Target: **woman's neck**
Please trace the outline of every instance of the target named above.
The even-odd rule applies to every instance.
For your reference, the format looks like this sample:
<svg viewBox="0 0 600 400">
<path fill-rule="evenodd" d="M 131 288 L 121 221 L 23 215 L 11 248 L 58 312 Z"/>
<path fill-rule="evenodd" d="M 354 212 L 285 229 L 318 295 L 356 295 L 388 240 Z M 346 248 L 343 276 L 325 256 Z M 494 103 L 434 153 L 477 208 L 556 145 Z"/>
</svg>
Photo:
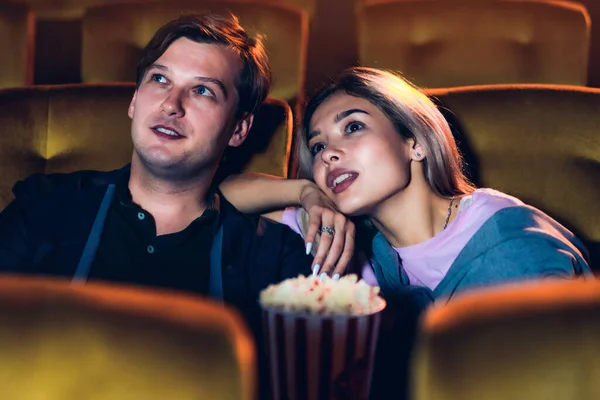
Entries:
<svg viewBox="0 0 600 400">
<path fill-rule="evenodd" d="M 441 232 L 445 227 L 450 203 L 450 199 L 435 195 L 422 175 L 416 174 L 407 187 L 381 203 L 370 216 L 372 222 L 376 227 L 386 238 L 392 246 L 399 248 L 414 245 L 426 241 Z M 450 222 L 456 214 L 454 206 L 452 210 Z"/>
</svg>

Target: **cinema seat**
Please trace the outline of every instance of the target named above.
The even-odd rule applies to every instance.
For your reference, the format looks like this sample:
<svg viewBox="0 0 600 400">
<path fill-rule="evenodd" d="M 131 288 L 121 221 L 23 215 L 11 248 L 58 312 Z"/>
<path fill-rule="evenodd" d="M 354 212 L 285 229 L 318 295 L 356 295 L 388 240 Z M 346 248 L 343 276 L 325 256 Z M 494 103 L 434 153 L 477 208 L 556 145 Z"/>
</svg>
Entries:
<svg viewBox="0 0 600 400">
<path fill-rule="evenodd" d="M 439 88 L 469 85 L 511 83 L 533 83 L 587 85 L 590 38 L 590 20 L 586 9 L 580 4 L 558 1 L 534 0 L 521 1 L 517 0 L 488 1 L 474 0 L 399 0 L 395 1 L 371 1 L 366 4 L 359 1 L 356 9 L 360 64 L 365 66 L 397 70 L 420 87 Z"/>
<path fill-rule="evenodd" d="M 600 184 L 600 102 L 600 90 L 575 86 L 547 85 L 490 85 L 430 90 L 425 92 L 438 102 L 451 124 L 468 163 L 468 170 L 478 186 L 490 187 L 512 194 L 548 213 L 572 230 L 585 241 L 592 255 L 592 263 L 600 269 Z"/>
<path fill-rule="evenodd" d="M 256 392 L 255 352 L 250 333 L 240 316 L 230 308 L 199 298 L 168 291 L 153 291 L 141 288 L 95 283 L 74 286 L 67 281 L 42 277 L 4 276 L 0 280 L 0 399 L 58 400 L 71 399 L 150 400 L 253 399 Z"/>
<path fill-rule="evenodd" d="M 0 59 L 0 89 L 11 87 L 18 87 L 33 84 L 34 62 L 34 53 L 35 19 L 34 13 L 25 5 L 14 4 L 10 3 L 0 3 L 0 53 L 4 55 Z"/>
<path fill-rule="evenodd" d="M 123 83 L 119 84 L 85 84 L 30 87 L 0 91 L 0 124 L 8 134 L 0 135 L 0 210 L 12 199 L 11 187 L 17 181 L 35 173 L 68 172 L 81 169 L 113 170 L 131 161 L 132 147 L 130 132 L 131 123 L 127 115 L 128 106 L 134 91 L 134 84 Z M 291 109 L 284 101 L 269 98 L 258 111 L 251 132 L 243 145 L 230 151 L 222 169 L 222 174 L 245 171 L 266 173 L 286 177 L 291 143 L 292 127 Z"/>
<path fill-rule="evenodd" d="M 82 81 L 88 83 L 118 81 L 135 81 L 136 66 L 142 50 L 155 32 L 162 25 L 184 13 L 212 12 L 219 13 L 231 12 L 238 16 L 241 24 L 252 34 L 259 32 L 266 36 L 266 47 L 270 54 L 270 60 L 274 75 L 274 82 L 270 95 L 287 101 L 293 105 L 303 96 L 308 30 L 308 13 L 294 7 L 277 4 L 270 1 L 221 1 L 171 0 L 164 1 L 113 3 L 88 8 L 83 17 L 82 24 Z"/>
<path fill-rule="evenodd" d="M 596 400 L 600 391 L 600 340 L 600 281 L 546 281 L 475 291 L 457 296 L 445 305 L 430 309 L 423 320 L 413 360 L 412 400 L 497 400 L 516 399 L 539 400 Z"/>
</svg>

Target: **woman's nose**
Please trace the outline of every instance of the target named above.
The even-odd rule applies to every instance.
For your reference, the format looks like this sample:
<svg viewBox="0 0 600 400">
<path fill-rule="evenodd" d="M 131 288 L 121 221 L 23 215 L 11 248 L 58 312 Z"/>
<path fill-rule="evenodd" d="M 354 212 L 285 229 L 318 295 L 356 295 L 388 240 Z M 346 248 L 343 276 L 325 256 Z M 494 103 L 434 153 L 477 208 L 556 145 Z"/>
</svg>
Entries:
<svg viewBox="0 0 600 400">
<path fill-rule="evenodd" d="M 328 145 L 326 149 L 323 151 L 322 156 L 323 160 L 327 163 L 333 163 L 341 160 L 342 154 L 342 150 L 337 147 L 333 145 Z"/>
</svg>

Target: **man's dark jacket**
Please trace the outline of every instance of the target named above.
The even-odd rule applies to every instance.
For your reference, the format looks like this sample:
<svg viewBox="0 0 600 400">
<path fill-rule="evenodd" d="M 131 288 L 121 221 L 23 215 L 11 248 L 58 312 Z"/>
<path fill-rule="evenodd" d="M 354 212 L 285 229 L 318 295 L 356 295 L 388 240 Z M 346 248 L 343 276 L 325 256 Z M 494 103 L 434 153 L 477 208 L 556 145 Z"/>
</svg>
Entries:
<svg viewBox="0 0 600 400">
<path fill-rule="evenodd" d="M 15 198 L 0 214 L 0 271 L 24 274 L 39 274 L 72 278 L 76 271 L 108 187 L 114 184 L 122 169 L 110 172 L 82 171 L 68 174 L 34 175 L 16 184 L 13 189 Z M 259 292 L 268 285 L 301 274 L 310 275 L 311 259 L 305 255 L 303 240 L 286 226 L 260 218 L 243 215 L 220 195 L 220 222 L 222 230 L 222 241 L 213 240 L 213 252 L 216 245 L 221 245 L 221 288 L 223 300 L 238 309 L 246 319 L 255 334 L 260 333 L 260 315 L 257 302 Z"/>
</svg>

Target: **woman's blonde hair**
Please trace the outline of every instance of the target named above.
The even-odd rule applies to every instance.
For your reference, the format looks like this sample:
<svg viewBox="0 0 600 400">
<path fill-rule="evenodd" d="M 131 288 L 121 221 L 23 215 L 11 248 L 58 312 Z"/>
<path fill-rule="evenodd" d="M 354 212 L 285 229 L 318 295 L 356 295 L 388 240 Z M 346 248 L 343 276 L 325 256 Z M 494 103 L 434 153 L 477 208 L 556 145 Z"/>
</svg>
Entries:
<svg viewBox="0 0 600 400">
<path fill-rule="evenodd" d="M 308 135 L 312 117 L 317 109 L 327 98 L 336 93 L 343 92 L 356 97 L 365 99 L 380 109 L 394 125 L 397 131 L 405 140 L 412 139 L 422 146 L 425 155 L 424 162 L 425 177 L 432 190 L 438 195 L 448 197 L 471 193 L 475 189 L 463 173 L 463 161 L 448 123 L 435 104 L 424 94 L 400 76 L 383 70 L 361 67 L 354 67 L 343 72 L 334 83 L 317 93 L 307 104 L 298 138 L 299 174 L 304 177 L 312 178 L 313 157 L 308 147 Z"/>
</svg>

